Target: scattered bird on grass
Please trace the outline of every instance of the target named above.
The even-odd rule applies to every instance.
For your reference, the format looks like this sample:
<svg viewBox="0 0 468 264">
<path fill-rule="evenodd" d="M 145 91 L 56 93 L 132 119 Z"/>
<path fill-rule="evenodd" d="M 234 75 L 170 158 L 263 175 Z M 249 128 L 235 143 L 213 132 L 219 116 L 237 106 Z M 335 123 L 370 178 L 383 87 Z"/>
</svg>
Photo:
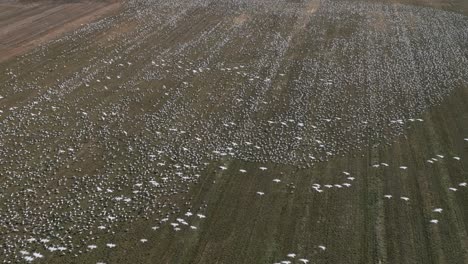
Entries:
<svg viewBox="0 0 468 264">
<path fill-rule="evenodd" d="M 259 195 L 262 196 L 266 193 L 262 192 L 259 191 L 255 193 Z"/>
<path fill-rule="evenodd" d="M 58 248 L 56 247 L 48 247 L 47 250 L 51 251 L 49 252 L 54 252 L 58 250 Z"/>
<path fill-rule="evenodd" d="M 34 261 L 34 257 L 29 256 L 25 256 L 24 258 L 27 262 L 31 262 Z"/>
<path fill-rule="evenodd" d="M 439 222 L 437 219 L 433 219 L 429 221 L 431 222 L 429 223 L 436 224 Z"/>
<path fill-rule="evenodd" d="M 206 216 L 202 214 L 197 214 L 197 216 L 201 219 L 207 218 L 206 217 Z"/>
<path fill-rule="evenodd" d="M 384 195 L 384 197 L 388 199 L 392 198 L 392 195 Z"/>
<path fill-rule="evenodd" d="M 432 210 L 434 211 L 432 212 L 441 213 L 442 213 L 443 209 L 441 208 L 436 208 Z"/>
<path fill-rule="evenodd" d="M 399 198 L 403 200 L 405 201 L 409 201 L 410 199 L 410 198 L 402 196 L 402 197 Z"/>
</svg>

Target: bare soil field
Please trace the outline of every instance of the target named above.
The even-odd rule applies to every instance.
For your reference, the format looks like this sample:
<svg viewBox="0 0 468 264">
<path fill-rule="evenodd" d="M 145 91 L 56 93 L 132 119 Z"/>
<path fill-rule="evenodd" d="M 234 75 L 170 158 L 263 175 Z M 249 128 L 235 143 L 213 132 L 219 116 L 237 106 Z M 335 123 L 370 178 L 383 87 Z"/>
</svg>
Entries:
<svg viewBox="0 0 468 264">
<path fill-rule="evenodd" d="M 44 43 L 57 37 L 64 33 L 71 31 L 87 23 L 110 13 L 117 11 L 120 6 L 119 2 L 87 1 L 78 1 L 69 3 L 57 1 L 8 1 L 2 0 L 0 3 L 0 62 L 15 56 L 22 54 L 40 44 Z"/>
<path fill-rule="evenodd" d="M 0 62 L 0 260 L 4 263 L 182 263 L 251 263 L 438 264 L 468 264 L 468 11 L 466 1 L 372 1 L 340 0 L 268 1 L 258 0 L 184 1 L 132 0 L 123 2 L 118 12 L 106 11 L 112 4 L 97 2 L 62 3 L 4 2 L 0 16 L 0 39 L 9 58 Z M 102 11 L 102 18 L 87 20 Z M 28 51 L 17 43 L 28 43 Z"/>
</svg>

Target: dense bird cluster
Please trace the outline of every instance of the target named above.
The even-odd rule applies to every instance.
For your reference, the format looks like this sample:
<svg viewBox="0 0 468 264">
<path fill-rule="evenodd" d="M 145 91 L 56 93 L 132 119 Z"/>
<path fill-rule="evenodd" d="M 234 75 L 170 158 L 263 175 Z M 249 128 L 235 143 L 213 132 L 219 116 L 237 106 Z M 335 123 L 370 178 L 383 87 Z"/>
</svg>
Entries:
<svg viewBox="0 0 468 264">
<path fill-rule="evenodd" d="M 166 223 L 175 231 L 197 229 L 196 223 L 203 220 L 206 204 L 194 208 L 185 195 L 203 176 L 204 171 L 220 161 L 237 159 L 265 164 L 272 163 L 292 165 L 303 168 L 358 150 L 369 144 L 388 144 L 411 123 L 424 122 L 417 117 L 429 107 L 438 103 L 456 87 L 467 84 L 468 21 L 461 15 L 413 6 L 360 3 L 345 1 L 322 1 L 314 5 L 281 1 L 153 1 L 131 0 L 121 14 L 92 23 L 21 58 L 22 64 L 5 70 L 7 81 L 0 85 L 0 257 L 4 263 L 30 262 L 50 254 L 79 256 L 100 247 L 119 248 L 111 241 L 98 245 L 94 242 L 137 220 L 144 219 L 155 222 L 149 229 L 156 230 Z M 57 56 L 65 63 L 26 74 L 20 68 L 43 61 L 57 45 L 71 45 Z M 355 176 L 343 171 L 344 179 L 338 182 L 315 183 L 310 188 L 316 192 L 351 187 Z M 113 30 L 114 25 L 136 25 L 126 33 L 105 35 L 99 42 L 95 40 L 96 34 Z M 73 63 L 82 63 L 76 54 L 90 55 L 83 67 L 74 68 Z M 177 39 L 193 19 L 189 29 L 194 36 Z M 54 76 L 54 70 L 70 68 L 69 74 Z M 291 254 L 280 263 L 290 263 L 296 256 Z M 214 19 L 211 25 L 204 24 L 207 16 Z M 436 162 L 443 157 L 429 158 L 428 163 Z M 299 257 L 298 262 L 309 263 L 308 259 Z M 224 165 L 215 165 L 222 171 L 228 168 Z M 385 162 L 372 167 L 388 167 Z M 269 195 L 259 190 L 257 196 Z M 408 203 L 409 197 L 399 197 Z"/>
</svg>

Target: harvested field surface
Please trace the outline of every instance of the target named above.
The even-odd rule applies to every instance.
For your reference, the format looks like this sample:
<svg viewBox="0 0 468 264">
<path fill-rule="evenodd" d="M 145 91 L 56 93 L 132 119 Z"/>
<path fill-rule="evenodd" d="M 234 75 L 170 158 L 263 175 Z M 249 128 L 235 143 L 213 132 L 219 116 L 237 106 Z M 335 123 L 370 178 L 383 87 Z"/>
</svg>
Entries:
<svg viewBox="0 0 468 264">
<path fill-rule="evenodd" d="M 0 62 L 15 56 L 19 55 L 42 43 L 55 38 L 68 31 L 75 29 L 88 22 L 115 11 L 119 8 L 120 4 L 116 2 L 101 2 L 97 1 L 81 2 L 78 1 L 69 3 L 57 1 L 16 1 L 0 0 Z"/>
<path fill-rule="evenodd" d="M 129 0 L 121 3 L 120 9 L 70 31 L 62 30 L 64 21 L 76 21 L 113 5 L 101 2 L 46 4 L 40 2 L 4 3 L 0 13 L 0 37 L 7 59 L 0 63 L 0 260 L 4 263 L 229 263 L 303 263 L 468 264 L 468 7 L 465 1 L 420 0 L 380 1 L 330 0 L 212 0 L 188 1 Z M 61 35 L 24 53 L 19 43 L 33 43 L 58 29 Z"/>
</svg>

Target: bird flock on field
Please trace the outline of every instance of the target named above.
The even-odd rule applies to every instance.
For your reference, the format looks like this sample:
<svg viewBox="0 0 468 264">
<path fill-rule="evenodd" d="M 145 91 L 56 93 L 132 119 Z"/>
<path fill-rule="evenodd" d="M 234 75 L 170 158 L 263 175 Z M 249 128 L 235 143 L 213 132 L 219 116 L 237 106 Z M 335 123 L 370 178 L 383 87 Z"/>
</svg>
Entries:
<svg viewBox="0 0 468 264">
<path fill-rule="evenodd" d="M 32 262 L 52 256 L 79 256 L 97 250 L 119 250 L 119 245 L 109 238 L 119 232 L 127 232 L 131 223 L 142 220 L 149 221 L 148 232 L 156 232 L 164 227 L 176 232 L 196 232 L 206 219 L 207 202 L 194 203 L 188 195 L 192 187 L 202 181 L 206 170 L 230 170 L 224 161 L 233 159 L 261 164 L 291 165 L 304 170 L 338 156 L 354 155 L 367 148 L 368 141 L 387 146 L 408 127 L 423 124 L 422 113 L 442 101 L 455 89 L 467 84 L 468 21 L 462 15 L 423 7 L 347 1 L 321 1 L 317 8 L 289 1 L 205 0 L 188 1 L 128 0 L 122 13 L 88 24 L 21 57 L 1 74 L 0 98 L 0 259 L 5 263 Z M 341 180 L 311 183 L 310 192 L 317 193 L 352 188 L 358 176 L 344 170 Z M 309 263 L 313 259 L 293 253 L 288 253 L 279 263 Z M 438 154 L 426 160 L 428 166 L 450 159 L 459 163 L 463 157 Z M 403 172 L 412 168 L 404 164 L 393 164 L 389 161 L 371 164 L 370 169 L 384 169 L 394 166 Z M 444 208 L 433 208 L 430 224 L 438 224 Z M 448 192 L 464 191 L 467 183 L 463 181 L 447 187 Z M 113 31 L 116 25 L 126 25 L 131 29 L 113 34 L 99 34 Z M 398 197 L 403 203 L 411 204 L 410 193 Z M 270 194 L 263 190 L 255 190 L 259 200 Z M 136 243 L 145 244 L 151 242 L 146 236 L 137 238 Z M 381 199 L 391 203 L 394 194 L 386 193 Z M 285 184 L 284 179 L 274 178 L 274 184 Z M 261 165 L 257 170 L 268 172 L 268 165 Z M 330 25 L 337 27 L 337 32 L 328 32 Z M 44 63 L 52 54 L 54 63 Z M 251 173 L 246 168 L 240 168 L 239 173 Z M 315 245 L 321 251 L 328 249 L 322 245 Z M 34 64 L 34 72 L 24 71 Z M 292 193 L 296 186 L 288 185 Z"/>
</svg>

